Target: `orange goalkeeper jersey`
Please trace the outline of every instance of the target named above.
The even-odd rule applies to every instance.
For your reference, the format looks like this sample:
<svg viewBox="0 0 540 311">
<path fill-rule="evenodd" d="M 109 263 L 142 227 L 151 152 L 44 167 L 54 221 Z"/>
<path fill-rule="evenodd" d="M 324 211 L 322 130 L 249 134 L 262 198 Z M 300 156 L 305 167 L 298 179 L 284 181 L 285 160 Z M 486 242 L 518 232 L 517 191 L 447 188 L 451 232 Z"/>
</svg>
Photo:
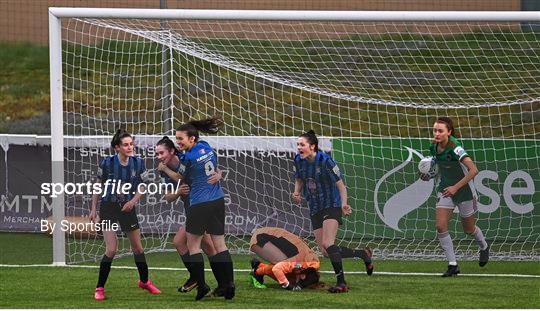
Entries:
<svg viewBox="0 0 540 311">
<path fill-rule="evenodd" d="M 257 244 L 257 235 L 262 234 L 267 234 L 279 238 L 284 238 L 295 246 L 298 250 L 298 254 L 283 261 L 279 262 L 274 265 L 270 264 L 260 264 L 256 272 L 259 275 L 268 275 L 278 281 L 283 286 L 289 284 L 287 277 L 288 274 L 290 276 L 296 270 L 311 268 L 319 271 L 320 265 L 318 256 L 301 238 L 291 233 L 284 229 L 275 227 L 264 227 L 256 230 L 252 236 L 250 243 L 250 247 Z"/>
<path fill-rule="evenodd" d="M 257 244 L 257 235 L 265 233 L 266 234 L 277 237 L 283 237 L 294 245 L 298 249 L 298 253 L 295 257 L 288 258 L 288 261 L 303 262 L 315 262 L 319 263 L 319 259 L 317 255 L 301 238 L 294 234 L 284 229 L 275 227 L 264 227 L 256 230 L 252 236 L 250 242 L 250 246 Z"/>
</svg>

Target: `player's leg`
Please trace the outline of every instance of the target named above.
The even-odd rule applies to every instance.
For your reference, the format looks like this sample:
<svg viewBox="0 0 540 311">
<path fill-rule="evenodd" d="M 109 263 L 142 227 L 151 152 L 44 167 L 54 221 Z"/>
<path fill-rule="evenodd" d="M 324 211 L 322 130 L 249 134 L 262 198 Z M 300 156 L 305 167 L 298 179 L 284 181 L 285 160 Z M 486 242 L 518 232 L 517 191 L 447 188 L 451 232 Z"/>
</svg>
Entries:
<svg viewBox="0 0 540 311">
<path fill-rule="evenodd" d="M 187 233 L 187 244 L 189 251 L 189 257 L 188 262 L 192 269 L 192 276 L 196 279 L 197 283 L 197 294 L 195 299 L 198 300 L 202 299 L 210 290 L 208 286 L 205 281 L 204 266 L 204 259 L 202 253 L 201 244 L 203 233 L 191 233 L 188 225 L 186 229 Z"/>
<path fill-rule="evenodd" d="M 463 229 L 466 234 L 473 235 L 479 248 L 479 265 L 482 267 L 488 263 L 489 259 L 489 246 L 486 240 L 482 231 L 476 224 L 476 219 L 475 214 L 477 210 L 476 206 L 476 202 L 474 199 L 472 200 L 460 203 L 458 206 L 461 218 L 461 222 Z"/>
<path fill-rule="evenodd" d="M 340 249 L 335 243 L 335 239 L 339 226 L 339 222 L 335 219 L 327 219 L 323 221 L 322 234 L 322 248 L 326 249 L 326 251 L 333 267 L 336 277 L 336 285 L 330 288 L 329 291 L 333 293 L 347 292 L 348 290 L 345 279 L 344 275 L 342 259 Z"/>
<path fill-rule="evenodd" d="M 267 275 L 277 280 L 273 274 L 272 269 L 273 265 L 279 262 L 286 260 L 287 256 L 277 247 L 271 241 L 274 237 L 268 234 L 262 233 L 255 236 L 256 243 L 250 247 L 251 251 L 258 255 L 261 258 L 266 261 L 271 263 L 270 265 L 262 263 L 257 259 L 253 258 L 250 263 L 253 270 L 251 273 L 253 277 L 257 283 L 253 282 L 256 287 L 264 283 L 264 275 Z"/>
<path fill-rule="evenodd" d="M 126 234 L 130 242 L 132 251 L 133 251 L 134 259 L 136 265 L 139 273 L 138 287 L 142 289 L 146 290 L 152 294 L 157 294 L 162 293 L 153 283 L 148 277 L 148 267 L 145 256 L 144 251 L 141 240 L 140 229 L 137 229 L 126 232 Z"/>
<path fill-rule="evenodd" d="M 251 247 L 251 250 L 261 258 L 266 261 L 271 262 L 269 263 L 275 264 L 288 258 L 280 249 L 271 242 L 272 236 L 265 234 L 258 234 L 257 237 L 257 243 Z"/>
<path fill-rule="evenodd" d="M 454 250 L 453 242 L 451 237 L 448 231 L 448 224 L 452 217 L 454 208 L 451 199 L 447 200 L 443 200 L 442 196 L 437 200 L 439 201 L 436 208 L 436 226 L 437 234 L 441 247 L 444 251 L 449 264 L 446 272 L 441 276 L 445 277 L 457 275 L 459 271 Z"/>
<path fill-rule="evenodd" d="M 366 247 L 363 249 L 353 249 L 343 246 L 339 246 L 340 252 L 342 258 L 357 258 L 362 259 L 367 273 L 369 275 L 373 274 L 374 266 L 372 260 L 372 252 L 370 248 Z M 341 209 L 329 209 L 325 212 L 328 214 L 326 219 L 336 219 L 341 225 L 342 213 Z"/>
<path fill-rule="evenodd" d="M 105 296 L 104 287 L 109 275 L 111 268 L 112 262 L 116 253 L 117 249 L 117 236 L 115 231 L 103 231 L 103 237 L 105 244 L 105 253 L 101 260 L 98 279 L 95 291 L 95 300 L 104 300 Z"/>
<path fill-rule="evenodd" d="M 227 299 L 231 299 L 235 296 L 234 273 L 232 258 L 226 245 L 224 233 L 225 233 L 225 202 L 223 198 L 210 203 L 211 211 L 210 217 L 208 219 L 208 226 L 206 232 L 210 235 L 216 254 L 208 258 L 216 266 L 213 270 L 216 274 L 215 276 L 218 281 L 218 288 L 223 289 L 223 296 Z"/>
<path fill-rule="evenodd" d="M 181 259 L 185 266 L 188 271 L 189 276 L 182 286 L 178 288 L 178 292 L 188 292 L 197 287 L 197 283 L 195 279 L 191 273 L 191 268 L 189 260 L 189 251 L 187 245 L 187 237 L 186 233 L 185 226 L 181 226 L 177 232 L 173 240 L 173 243 L 179 254 Z"/>
<path fill-rule="evenodd" d="M 233 265 L 232 258 L 226 245 L 224 235 L 219 235 L 211 234 L 211 238 L 214 246 L 217 253 L 213 256 L 208 258 L 214 266 L 213 273 L 214 271 L 216 279 L 218 282 L 218 292 L 223 292 L 223 296 L 227 299 L 231 299 L 235 296 L 234 274 L 234 270 Z M 216 293 L 216 296 L 221 296 L 221 293 Z"/>
</svg>

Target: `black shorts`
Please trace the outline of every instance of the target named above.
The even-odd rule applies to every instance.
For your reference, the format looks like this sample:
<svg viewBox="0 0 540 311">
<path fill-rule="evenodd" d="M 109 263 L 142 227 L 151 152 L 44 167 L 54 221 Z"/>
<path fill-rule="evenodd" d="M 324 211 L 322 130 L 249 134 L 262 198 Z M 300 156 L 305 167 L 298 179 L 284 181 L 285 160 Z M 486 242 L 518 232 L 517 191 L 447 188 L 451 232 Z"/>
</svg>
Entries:
<svg viewBox="0 0 540 311">
<path fill-rule="evenodd" d="M 223 197 L 217 200 L 193 205 L 186 209 L 186 232 L 197 235 L 203 235 L 205 232 L 212 235 L 224 235 L 225 221 L 225 202 Z"/>
<path fill-rule="evenodd" d="M 323 221 L 329 219 L 333 219 L 337 220 L 339 225 L 343 224 L 342 223 L 342 212 L 341 208 L 327 208 L 322 210 L 311 216 L 312 230 L 320 229 L 323 225 Z"/>
<path fill-rule="evenodd" d="M 101 203 L 99 215 L 101 221 L 105 220 L 111 223 L 119 223 L 122 231 L 127 233 L 135 230 L 140 228 L 135 207 L 129 212 L 121 212 L 122 207 L 119 203 L 113 202 Z"/>
<path fill-rule="evenodd" d="M 299 253 L 297 247 L 292 243 L 288 240 L 283 237 L 278 237 L 264 233 L 261 233 L 256 236 L 257 243 L 255 244 L 262 248 L 268 243 L 272 244 L 276 247 L 288 258 L 294 257 Z"/>
</svg>

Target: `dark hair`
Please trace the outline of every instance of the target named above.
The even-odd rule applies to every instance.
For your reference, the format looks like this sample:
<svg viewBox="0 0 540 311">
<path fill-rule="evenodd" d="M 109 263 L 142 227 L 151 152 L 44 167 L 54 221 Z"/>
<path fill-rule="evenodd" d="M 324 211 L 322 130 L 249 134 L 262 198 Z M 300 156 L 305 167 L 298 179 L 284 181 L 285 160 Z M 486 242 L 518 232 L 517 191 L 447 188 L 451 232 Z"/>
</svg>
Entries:
<svg viewBox="0 0 540 311">
<path fill-rule="evenodd" d="M 156 144 L 156 146 L 159 145 L 165 146 L 168 150 L 172 150 L 171 149 L 175 150 L 175 152 L 178 152 L 178 150 L 175 145 L 174 143 L 168 136 L 164 136 L 163 138 L 159 140 Z"/>
<path fill-rule="evenodd" d="M 302 272 L 305 276 L 305 278 L 299 281 L 298 284 L 301 288 L 307 288 L 315 285 L 319 283 L 320 277 L 320 273 L 319 275 L 318 271 L 313 268 L 308 268 L 302 271 Z"/>
<path fill-rule="evenodd" d="M 210 133 L 214 134 L 219 132 L 219 128 L 223 123 L 222 119 L 218 116 L 214 116 L 214 117 L 206 119 L 200 120 L 193 120 L 186 123 L 180 126 L 176 131 L 182 131 L 186 132 L 188 137 L 195 137 L 195 141 L 199 141 L 199 131 L 206 133 Z"/>
<path fill-rule="evenodd" d="M 436 123 L 441 123 L 446 125 L 448 131 L 451 132 L 450 136 L 457 137 L 458 137 L 458 135 L 455 129 L 452 121 L 451 118 L 447 117 L 438 117 L 436 121 Z M 455 147 L 453 142 L 449 141 L 450 147 Z"/>
<path fill-rule="evenodd" d="M 129 137 L 133 139 L 133 136 L 128 132 L 120 128 L 116 130 L 116 132 L 111 141 L 111 146 L 113 149 L 117 146 L 121 144 L 123 138 Z"/>
<path fill-rule="evenodd" d="M 299 136 L 305 138 L 310 145 L 315 145 L 315 151 L 318 152 L 318 139 L 314 131 L 312 130 L 310 130 L 305 133 Z"/>
</svg>

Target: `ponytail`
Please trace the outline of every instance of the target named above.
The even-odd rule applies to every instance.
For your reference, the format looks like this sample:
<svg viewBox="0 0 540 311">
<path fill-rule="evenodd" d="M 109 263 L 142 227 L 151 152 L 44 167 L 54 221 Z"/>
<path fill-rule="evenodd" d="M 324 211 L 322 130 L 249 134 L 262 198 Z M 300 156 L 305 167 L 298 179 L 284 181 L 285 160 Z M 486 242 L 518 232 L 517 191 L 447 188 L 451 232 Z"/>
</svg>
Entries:
<svg viewBox="0 0 540 311">
<path fill-rule="evenodd" d="M 199 132 L 209 133 L 214 134 L 219 132 L 219 128 L 223 123 L 222 119 L 218 116 L 214 116 L 214 117 L 206 119 L 200 120 L 193 120 L 180 126 L 176 131 L 182 131 L 186 132 L 188 137 L 195 137 L 195 141 L 199 141 Z"/>
</svg>

